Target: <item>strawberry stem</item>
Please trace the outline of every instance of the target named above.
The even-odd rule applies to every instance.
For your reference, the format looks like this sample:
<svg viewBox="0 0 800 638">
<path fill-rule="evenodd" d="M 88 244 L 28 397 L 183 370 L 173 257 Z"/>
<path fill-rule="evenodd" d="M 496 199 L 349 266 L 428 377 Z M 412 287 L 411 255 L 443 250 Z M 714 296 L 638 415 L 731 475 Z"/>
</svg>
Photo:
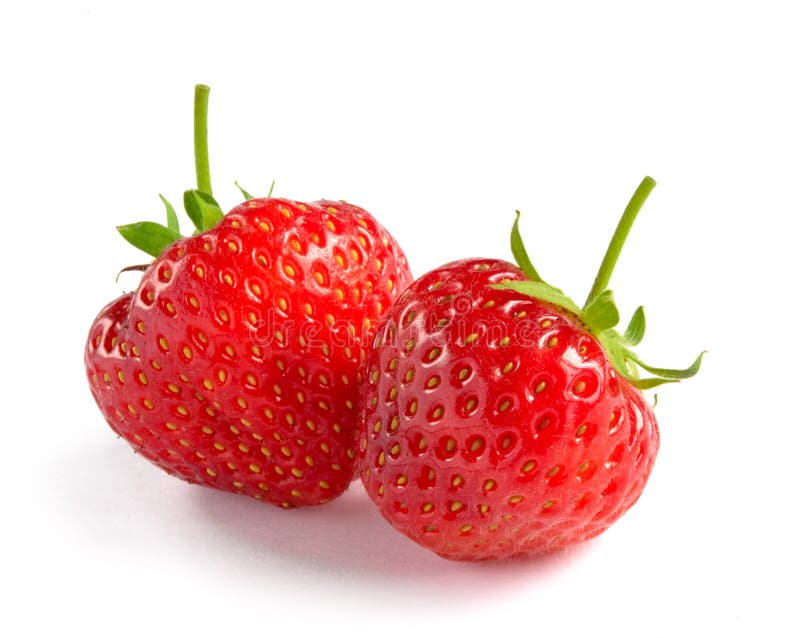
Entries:
<svg viewBox="0 0 800 638">
<path fill-rule="evenodd" d="M 198 190 L 212 195 L 209 161 L 208 141 L 207 136 L 208 132 L 207 121 L 210 87 L 198 83 L 195 87 L 194 106 L 194 146 L 197 186 Z"/>
<path fill-rule="evenodd" d="M 607 289 L 612 274 L 631 227 L 644 203 L 656 184 L 653 178 L 646 176 L 639 185 L 630 200 L 615 230 L 584 306 L 584 310 Z"/>
</svg>

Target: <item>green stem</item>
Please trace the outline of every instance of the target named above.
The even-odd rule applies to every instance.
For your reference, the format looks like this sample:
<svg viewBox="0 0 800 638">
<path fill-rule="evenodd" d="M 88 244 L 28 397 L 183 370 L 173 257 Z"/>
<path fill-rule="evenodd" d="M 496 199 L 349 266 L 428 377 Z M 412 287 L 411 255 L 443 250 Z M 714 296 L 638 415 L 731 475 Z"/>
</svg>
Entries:
<svg viewBox="0 0 800 638">
<path fill-rule="evenodd" d="M 207 125 L 208 103 L 210 87 L 198 83 L 195 87 L 194 108 L 194 147 L 197 183 L 198 190 L 212 195 L 209 161 L 208 142 L 207 137 L 208 129 Z"/>
<path fill-rule="evenodd" d="M 631 227 L 644 203 L 656 184 L 654 179 L 647 175 L 642 181 L 635 191 L 622 216 L 613 235 L 584 306 L 584 310 L 601 294 L 607 289 L 612 274 Z"/>
</svg>

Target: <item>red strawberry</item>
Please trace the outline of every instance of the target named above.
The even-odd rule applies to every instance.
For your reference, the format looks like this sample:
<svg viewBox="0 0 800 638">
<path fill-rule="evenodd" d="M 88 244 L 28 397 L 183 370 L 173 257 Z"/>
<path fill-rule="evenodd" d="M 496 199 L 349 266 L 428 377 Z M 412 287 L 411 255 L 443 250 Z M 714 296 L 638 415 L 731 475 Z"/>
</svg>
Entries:
<svg viewBox="0 0 800 638">
<path fill-rule="evenodd" d="M 92 393 L 109 425 L 142 455 L 171 474 L 188 481 L 251 496 L 285 507 L 323 503 L 343 492 L 353 477 L 359 373 L 374 326 L 411 279 L 405 257 L 393 238 L 365 210 L 343 202 L 322 201 L 309 204 L 274 198 L 249 199 L 222 217 L 206 189 L 187 193 L 187 210 L 203 233 L 174 240 L 167 228 L 144 224 L 120 228 L 133 242 L 161 255 L 145 270 L 137 290 L 112 302 L 98 315 L 89 332 L 84 360 Z M 198 184 L 208 184 L 207 169 L 198 172 Z"/>
<path fill-rule="evenodd" d="M 644 315 L 640 307 L 624 336 L 613 330 L 619 317 L 606 286 L 628 228 L 654 183 L 647 177 L 627 209 L 586 306 L 581 308 L 539 278 L 523 248 L 515 222 L 511 245 L 521 267 L 486 258 L 457 261 L 426 274 L 407 289 L 383 321 L 368 361 L 359 450 L 363 485 L 386 519 L 402 533 L 444 557 L 459 560 L 497 559 L 517 555 L 531 556 L 561 548 L 602 533 L 638 499 L 651 471 L 660 440 L 656 419 L 639 389 L 691 376 L 699 369 L 701 356 L 686 371 L 646 367 L 629 349 L 643 337 Z M 634 371 L 636 365 L 656 375 L 642 380 Z"/>
</svg>

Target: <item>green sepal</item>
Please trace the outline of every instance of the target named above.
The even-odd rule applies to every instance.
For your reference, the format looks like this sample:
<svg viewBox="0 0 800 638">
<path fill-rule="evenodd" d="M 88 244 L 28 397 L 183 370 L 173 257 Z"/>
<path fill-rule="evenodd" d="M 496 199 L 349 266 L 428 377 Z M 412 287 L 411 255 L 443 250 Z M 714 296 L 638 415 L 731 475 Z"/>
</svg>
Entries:
<svg viewBox="0 0 800 638">
<path fill-rule="evenodd" d="M 137 248 L 156 258 L 170 245 L 175 241 L 181 238 L 180 234 L 169 228 L 155 222 L 144 221 L 120 226 L 117 229 L 124 239 Z"/>
<path fill-rule="evenodd" d="M 644 336 L 646 327 L 646 323 L 644 311 L 642 306 L 639 306 L 634 312 L 623 336 L 623 339 L 627 345 L 634 346 L 638 345 L 642 340 Z"/>
<path fill-rule="evenodd" d="M 525 275 L 533 282 L 542 282 L 542 280 L 532 263 L 525 248 L 519 229 L 519 219 L 521 214 L 518 209 L 516 212 L 516 218 L 513 224 L 510 239 L 511 250 L 516 262 Z"/>
<path fill-rule="evenodd" d="M 614 301 L 613 294 L 611 290 L 605 290 L 603 293 L 593 299 L 583 312 L 583 319 L 589 329 L 596 334 L 598 334 L 617 325 L 620 319 L 619 312 Z"/>
<path fill-rule="evenodd" d="M 541 281 L 505 281 L 491 286 L 500 290 L 513 290 L 520 293 L 561 307 L 578 315 L 581 313 L 580 308 L 568 297 L 561 291 L 548 284 Z"/>
<path fill-rule="evenodd" d="M 254 196 L 252 195 L 246 190 L 235 180 L 234 183 L 237 188 L 238 188 L 242 195 L 245 199 L 245 201 L 248 201 L 254 199 Z"/>
<path fill-rule="evenodd" d="M 190 217 L 198 232 L 204 232 L 213 228 L 223 218 L 224 214 L 218 203 L 210 194 L 196 189 L 184 191 L 184 206 L 188 216 Z"/>
<path fill-rule="evenodd" d="M 273 179 L 270 186 L 269 190 L 266 197 L 268 198 L 272 197 L 275 185 L 275 180 Z"/>
<path fill-rule="evenodd" d="M 629 353 L 628 357 L 640 367 L 648 372 L 662 378 L 672 380 L 680 380 L 690 378 L 696 375 L 700 370 L 702 359 L 706 351 L 703 351 L 688 368 L 682 369 L 672 369 L 652 367 L 646 364 L 633 354 Z"/>
<path fill-rule="evenodd" d="M 159 194 L 159 197 L 165 206 L 166 210 L 167 222 L 167 228 L 175 232 L 176 233 L 180 234 L 179 223 L 178 218 L 176 212 L 174 208 L 168 200 L 161 194 Z"/>
<path fill-rule="evenodd" d="M 678 379 L 671 379 L 659 378 L 634 379 L 627 379 L 631 384 L 638 389 L 642 390 L 654 388 L 665 384 L 678 382 Z"/>
</svg>

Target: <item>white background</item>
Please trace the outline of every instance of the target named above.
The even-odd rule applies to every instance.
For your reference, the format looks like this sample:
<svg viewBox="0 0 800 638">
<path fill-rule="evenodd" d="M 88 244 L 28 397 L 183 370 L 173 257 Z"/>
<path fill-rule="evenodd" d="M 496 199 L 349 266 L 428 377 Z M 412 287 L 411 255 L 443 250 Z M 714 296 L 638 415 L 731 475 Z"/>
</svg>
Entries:
<svg viewBox="0 0 800 638">
<path fill-rule="evenodd" d="M 799 635 L 796 607 L 798 562 L 797 260 L 798 177 L 800 173 L 799 23 L 789 2 L 284 2 L 64 2 L 5 2 L 0 10 L 0 180 L 2 188 L 2 502 L 2 634 L 7 635 L 219 636 L 470 635 L 626 636 Z M 522 229 L 540 273 L 580 300 L 586 293 L 619 213 L 645 173 L 659 182 L 631 235 L 612 282 L 624 316 L 644 303 L 650 330 L 639 352 L 657 365 L 683 367 L 702 349 L 710 351 L 698 378 L 660 390 L 657 411 L 664 442 L 651 480 L 640 502 L 603 536 L 581 547 L 540 561 L 474 565 L 445 562 L 398 535 L 374 512 L 359 485 L 327 507 L 287 512 L 250 500 L 183 484 L 141 460 L 106 427 L 88 392 L 82 365 L 83 338 L 93 317 L 107 301 L 136 285 L 135 274 L 114 281 L 117 270 L 142 259 L 115 234 L 114 225 L 163 215 L 158 192 L 177 202 L 193 181 L 191 102 L 195 82 L 211 85 L 210 146 L 215 193 L 226 208 L 238 202 L 233 180 L 262 195 L 275 177 L 276 194 L 296 199 L 343 198 L 371 210 L 401 242 L 417 275 L 459 256 L 511 256 L 506 241 L 515 208 L 524 211 Z"/>
</svg>

